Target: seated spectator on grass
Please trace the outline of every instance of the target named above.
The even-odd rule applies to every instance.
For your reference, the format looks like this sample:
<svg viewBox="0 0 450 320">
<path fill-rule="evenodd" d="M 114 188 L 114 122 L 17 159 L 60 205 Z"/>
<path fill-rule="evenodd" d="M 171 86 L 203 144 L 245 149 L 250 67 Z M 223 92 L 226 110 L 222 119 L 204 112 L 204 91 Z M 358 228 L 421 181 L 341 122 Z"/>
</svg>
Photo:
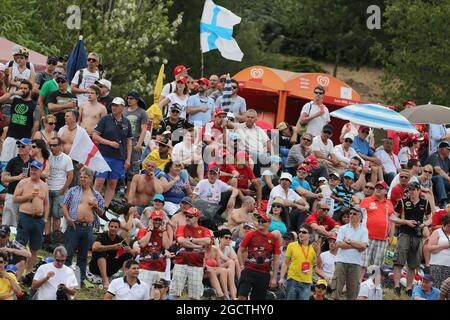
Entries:
<svg viewBox="0 0 450 320">
<path fill-rule="evenodd" d="M 167 216 L 167 212 L 164 211 L 165 201 L 165 197 L 161 194 L 155 194 L 153 197 L 153 205 L 145 208 L 141 216 L 141 221 L 144 227 L 148 227 L 149 220 L 151 219 L 150 217 L 152 213 L 154 210 L 158 210 L 164 212 Z"/>
<path fill-rule="evenodd" d="M 377 300 L 379 301 L 383 300 L 383 290 L 382 285 L 384 278 L 383 272 L 378 265 L 372 265 L 367 268 L 368 279 L 364 281 L 360 284 L 360 287 L 358 295 L 357 300 Z"/>
<path fill-rule="evenodd" d="M 411 177 L 409 171 L 404 169 L 403 169 L 400 174 L 399 176 L 400 180 L 399 184 L 395 185 L 391 191 L 390 196 L 389 198 L 394 206 L 394 208 L 397 204 L 397 202 L 401 200 L 404 196 Z"/>
<path fill-rule="evenodd" d="M 421 284 L 415 286 L 412 292 L 411 300 L 438 300 L 440 294 L 440 290 L 434 287 L 433 286 L 434 279 L 431 275 L 427 274 L 425 274 L 422 278 Z"/>
<path fill-rule="evenodd" d="M 238 179 L 239 173 L 233 163 L 234 161 L 232 156 L 228 149 L 222 148 L 217 151 L 215 156 L 216 160 L 208 164 L 208 172 L 210 167 L 218 167 L 220 171 L 219 174 L 219 179 L 224 182 L 236 188 L 238 183 L 237 177 Z"/>
<path fill-rule="evenodd" d="M 139 229 L 145 227 L 140 220 L 140 217 L 135 207 L 130 204 L 126 204 L 123 209 L 123 210 L 118 218 L 120 222 L 120 228 L 118 232 L 118 236 L 120 236 L 125 239 L 128 244 L 131 245 L 137 235 Z"/>
<path fill-rule="evenodd" d="M 433 187 L 432 176 L 434 171 L 433 167 L 429 164 L 422 168 L 422 172 L 418 178 L 418 181 L 421 187 L 421 192 L 424 197 L 429 201 L 431 206 L 432 206 L 432 212 L 436 211 L 435 210 L 435 199 L 433 191 Z"/>
<path fill-rule="evenodd" d="M 239 208 L 231 210 L 230 214 L 228 216 L 227 228 L 230 229 L 234 234 L 235 229 L 241 225 L 247 222 L 254 223 L 257 221 L 253 219 L 253 214 L 255 213 L 256 205 L 255 199 L 249 196 L 245 196 L 242 201 L 242 206 Z"/>
<path fill-rule="evenodd" d="M 400 150 L 398 154 L 398 158 L 401 166 L 404 168 L 406 168 L 408 160 L 412 159 L 416 159 L 419 160 L 419 150 L 421 143 L 422 141 L 423 143 L 424 138 L 418 134 L 410 134 L 406 139 L 404 145 Z"/>
<path fill-rule="evenodd" d="M 442 284 L 440 290 L 439 300 L 450 300 L 450 278 L 449 276 Z"/>
<path fill-rule="evenodd" d="M 158 169 L 163 170 L 164 170 L 166 164 L 170 161 L 172 157 L 171 153 L 172 147 L 172 143 L 169 139 L 165 138 L 162 138 L 158 143 L 158 148 L 150 152 L 150 153 L 145 159 L 142 163 L 142 166 L 145 167 L 146 163 L 149 161 L 153 161 L 156 165 Z"/>
<path fill-rule="evenodd" d="M 406 169 L 408 170 L 410 174 L 410 178 L 409 182 L 419 182 L 418 176 L 422 173 L 422 167 L 420 162 L 416 159 L 410 159 L 408 161 Z M 390 195 L 394 187 L 400 183 L 400 175 L 403 170 L 401 170 L 394 178 L 391 183 L 389 187 L 388 198 L 390 198 Z"/>
<path fill-rule="evenodd" d="M 232 241 L 232 232 L 228 229 L 222 229 L 217 232 L 217 236 L 219 239 L 219 243 L 218 247 L 223 254 L 228 260 L 220 260 L 220 266 L 227 268 L 231 272 L 230 278 L 234 280 L 235 279 L 239 280 L 241 272 L 241 270 L 236 252 L 231 245 Z"/>
<path fill-rule="evenodd" d="M 8 256 L 6 252 L 0 251 L 0 275 L 1 273 L 0 282 L 0 300 L 14 300 L 14 295 L 23 293 L 17 281 L 16 276 L 6 271 L 6 267 L 8 266 Z"/>
<path fill-rule="evenodd" d="M 317 281 L 317 282 L 314 286 L 314 291 L 309 300 L 329 300 L 325 297 L 328 286 L 327 280 L 321 279 Z"/>
<path fill-rule="evenodd" d="M 17 266 L 17 279 L 21 280 L 20 279 L 25 269 L 26 265 L 27 258 L 31 258 L 31 253 L 29 249 L 21 244 L 16 240 L 11 240 L 10 235 L 11 231 L 9 226 L 4 225 L 0 227 L 0 252 L 7 255 L 8 264 Z M 6 267 L 6 261 L 4 266 Z"/>
</svg>

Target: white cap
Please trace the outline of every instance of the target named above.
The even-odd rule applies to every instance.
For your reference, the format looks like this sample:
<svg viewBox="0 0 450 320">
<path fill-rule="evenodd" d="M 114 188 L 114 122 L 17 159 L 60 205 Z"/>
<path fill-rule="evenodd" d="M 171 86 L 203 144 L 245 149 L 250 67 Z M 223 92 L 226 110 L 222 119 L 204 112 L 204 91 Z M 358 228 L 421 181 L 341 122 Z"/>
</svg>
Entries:
<svg viewBox="0 0 450 320">
<path fill-rule="evenodd" d="M 2 63 L 0 63 L 0 71 L 5 71 L 6 69 L 6 65 L 5 65 Z"/>
<path fill-rule="evenodd" d="M 19 45 L 15 45 L 12 49 L 12 54 L 14 55 L 18 54 L 20 50 L 22 47 Z"/>
<path fill-rule="evenodd" d="M 117 97 L 113 99 L 112 104 L 122 105 L 125 106 L 125 102 L 124 99 L 121 98 L 121 97 Z"/>
<path fill-rule="evenodd" d="M 328 180 L 324 177 L 319 177 L 318 181 L 320 182 L 322 181 L 326 181 Z"/>
<path fill-rule="evenodd" d="M 292 184 L 292 175 L 290 173 L 284 172 L 283 172 L 280 177 L 280 180 L 284 179 L 288 179 Z"/>
<path fill-rule="evenodd" d="M 111 82 L 105 79 L 101 79 L 96 81 L 95 80 L 95 84 L 99 84 L 103 86 L 105 86 L 109 89 L 107 90 L 111 90 L 111 84 L 112 86 Z"/>
<path fill-rule="evenodd" d="M 172 132 L 168 130 L 167 130 L 163 132 L 162 135 L 171 134 L 172 134 Z"/>
<path fill-rule="evenodd" d="M 228 118 L 235 118 L 235 116 L 232 112 L 228 112 L 227 115 Z"/>
<path fill-rule="evenodd" d="M 350 138 L 353 142 L 354 138 L 354 135 L 349 132 L 345 134 L 343 138 L 344 138 L 344 140 L 348 138 Z"/>
</svg>

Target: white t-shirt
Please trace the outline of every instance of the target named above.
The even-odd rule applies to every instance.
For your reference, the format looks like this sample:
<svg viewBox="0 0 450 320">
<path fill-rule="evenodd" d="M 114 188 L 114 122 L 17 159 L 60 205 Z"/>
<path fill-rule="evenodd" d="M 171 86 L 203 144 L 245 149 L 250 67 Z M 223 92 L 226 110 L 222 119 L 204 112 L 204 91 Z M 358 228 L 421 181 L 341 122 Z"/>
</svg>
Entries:
<svg viewBox="0 0 450 320">
<path fill-rule="evenodd" d="M 49 176 L 47 181 L 49 190 L 54 191 L 59 190 L 63 187 L 67 180 L 67 173 L 74 170 L 72 160 L 66 153 L 61 153 L 59 156 L 55 156 L 51 153 L 49 158 L 50 166 L 50 171 Z"/>
<path fill-rule="evenodd" d="M 251 128 L 247 128 L 249 127 L 244 123 L 235 123 L 235 132 L 239 134 L 241 138 L 241 143 L 244 143 L 245 147 L 250 150 L 259 153 L 263 153 L 267 151 L 267 142 L 269 139 L 266 133 L 263 129 L 255 125 Z"/>
<path fill-rule="evenodd" d="M 37 300 L 56 300 L 56 292 L 58 288 L 59 284 L 65 284 L 65 286 L 71 289 L 78 287 L 78 283 L 76 279 L 75 272 L 69 267 L 65 265 L 60 268 L 56 268 L 53 263 L 48 263 L 39 267 L 37 270 L 33 280 L 43 280 L 51 270 L 55 275 L 46 282 L 38 289 L 38 293 Z"/>
<path fill-rule="evenodd" d="M 194 159 L 200 159 L 202 155 L 202 149 L 200 145 L 194 143 L 194 144 L 187 142 L 183 140 L 183 142 L 177 144 L 173 147 L 172 154 L 172 161 L 177 162 L 187 163 L 188 162 L 194 163 Z"/>
<path fill-rule="evenodd" d="M 207 202 L 212 203 L 218 204 L 221 199 L 221 193 L 230 190 L 231 186 L 218 179 L 212 185 L 208 179 L 204 179 L 198 183 L 193 192 L 195 194 L 199 196 L 203 200 Z"/>
<path fill-rule="evenodd" d="M 358 296 L 365 297 L 369 300 L 383 300 L 383 291 L 381 286 L 379 283 L 376 287 L 372 279 L 368 279 L 360 284 L 360 289 L 358 295 Z"/>
<path fill-rule="evenodd" d="M 330 209 L 327 214 L 328 214 L 328 216 L 332 217 L 334 213 L 334 200 L 335 199 L 331 198 L 332 192 L 333 194 L 331 187 L 327 184 L 320 186 L 321 193 L 323 197 L 322 199 L 327 203 Z"/>
<path fill-rule="evenodd" d="M 12 79 L 17 82 L 21 80 L 29 80 L 31 76 L 33 70 L 26 68 L 22 71 L 19 70 L 19 68 L 18 64 L 14 63 L 13 62 L 12 71 Z M 13 86 L 11 86 L 9 90 L 10 93 L 15 93 L 18 89 L 17 87 Z"/>
<path fill-rule="evenodd" d="M 161 95 L 162 96 L 167 97 L 168 94 L 175 92 L 176 88 L 176 83 L 174 80 L 173 82 L 165 84 L 162 90 Z"/>
<path fill-rule="evenodd" d="M 385 173 L 397 173 L 401 168 L 399 160 L 397 156 L 393 153 L 391 153 L 391 157 L 385 150 L 379 150 L 375 152 L 374 156 L 378 158 L 382 163 L 383 168 Z"/>
<path fill-rule="evenodd" d="M 348 151 L 347 151 L 343 148 L 342 144 L 341 144 L 334 147 L 334 153 L 339 161 L 343 162 L 347 164 L 350 164 L 351 159 L 356 156 L 358 156 L 359 157 L 356 151 L 351 147 L 350 146 Z"/>
<path fill-rule="evenodd" d="M 282 187 L 280 186 L 282 185 L 277 185 L 271 190 L 269 198 L 266 212 L 269 213 L 271 209 L 272 205 L 273 202 L 276 197 L 279 197 L 283 199 L 292 202 L 298 201 L 303 198 L 294 191 L 295 190 L 289 189 L 288 188 L 288 192 L 287 196 L 286 193 Z"/>
<path fill-rule="evenodd" d="M 114 296 L 112 300 L 149 300 L 150 298 L 149 293 L 150 295 L 150 290 L 148 286 L 145 282 L 141 281 L 134 284 L 130 289 L 130 285 L 126 281 L 124 277 L 118 278 L 111 281 L 110 285 L 107 291 Z"/>
<path fill-rule="evenodd" d="M 99 80 L 100 76 L 98 71 L 93 72 L 95 73 L 90 72 L 86 67 L 83 72 L 83 77 L 81 82 L 79 86 L 79 89 L 88 89 L 90 86 L 95 84 L 95 81 Z M 78 105 L 82 105 L 80 104 L 88 101 L 88 94 L 76 94 L 78 102 Z M 79 79 L 80 70 L 78 70 L 75 74 L 71 82 L 73 84 L 78 85 Z"/>
<path fill-rule="evenodd" d="M 309 116 L 317 113 L 321 111 L 321 107 L 323 107 L 325 111 L 323 115 L 315 118 L 308 122 L 306 132 L 314 136 L 319 136 L 322 130 L 323 126 L 330 122 L 330 117 L 329 113 L 328 108 L 324 105 L 319 106 L 312 101 L 307 103 L 302 107 L 301 114 L 305 113 Z"/>
<path fill-rule="evenodd" d="M 325 143 L 324 143 L 319 135 L 313 138 L 313 143 L 312 141 L 311 149 L 313 152 L 316 151 L 320 151 L 321 155 L 322 155 L 327 158 L 332 154 L 334 154 L 334 148 L 333 143 L 329 138 L 326 145 Z"/>
<path fill-rule="evenodd" d="M 169 105 L 169 109 L 172 104 L 177 103 L 182 107 L 182 111 L 180 113 L 180 117 L 186 119 L 186 111 L 187 103 L 189 96 L 187 95 L 184 96 L 184 99 L 183 99 L 175 93 L 170 93 L 165 97 L 168 98 L 170 100 Z"/>
<path fill-rule="evenodd" d="M 335 269 L 335 265 L 336 255 L 331 254 L 330 251 L 326 251 L 322 253 L 321 252 L 320 256 L 322 263 L 322 270 L 326 277 L 330 278 L 330 280 L 333 276 Z"/>
</svg>

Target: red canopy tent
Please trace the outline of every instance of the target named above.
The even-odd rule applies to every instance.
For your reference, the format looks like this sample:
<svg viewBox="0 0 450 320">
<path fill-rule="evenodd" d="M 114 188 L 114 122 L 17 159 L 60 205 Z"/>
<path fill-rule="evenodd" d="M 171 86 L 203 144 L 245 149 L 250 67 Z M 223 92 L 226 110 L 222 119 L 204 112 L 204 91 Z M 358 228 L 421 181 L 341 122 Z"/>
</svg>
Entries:
<svg viewBox="0 0 450 320">
<path fill-rule="evenodd" d="M 242 70 L 232 77 L 240 83 L 239 94 L 246 99 L 248 109 L 253 108 L 260 112 L 260 118 L 275 126 L 280 122 L 285 121 L 292 125 L 295 125 L 299 117 L 302 106 L 313 99 L 313 91 L 314 87 L 320 84 L 325 88 L 326 94 L 324 101 L 330 112 L 345 106 L 357 103 L 367 103 L 360 100 L 360 95 L 352 88 L 342 81 L 327 74 L 317 73 L 298 73 L 261 66 L 253 66 Z M 336 131 L 340 130 L 345 122 L 336 118 L 332 118 L 332 123 L 335 127 Z M 333 136 L 336 143 L 339 135 L 337 134 Z"/>
<path fill-rule="evenodd" d="M 17 44 L 4 38 L 0 37 L 0 62 L 5 64 L 13 59 L 12 53 L 14 48 Z M 46 56 L 27 48 L 30 54 L 29 57 L 29 61 L 33 63 L 36 73 L 44 70 L 46 66 L 47 57 Z"/>
</svg>

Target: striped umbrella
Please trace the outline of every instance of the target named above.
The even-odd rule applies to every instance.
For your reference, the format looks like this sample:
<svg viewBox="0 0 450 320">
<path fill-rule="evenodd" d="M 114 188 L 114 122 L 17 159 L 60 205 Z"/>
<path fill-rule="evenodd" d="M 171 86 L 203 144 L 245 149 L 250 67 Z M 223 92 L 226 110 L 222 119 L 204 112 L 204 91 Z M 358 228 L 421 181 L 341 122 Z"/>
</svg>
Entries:
<svg viewBox="0 0 450 320">
<path fill-rule="evenodd" d="M 226 79 L 226 81 L 224 87 L 222 98 L 221 109 L 222 109 L 227 112 L 229 111 L 229 107 L 232 103 L 231 99 L 232 93 L 232 88 L 230 75 L 228 72 Z"/>
<path fill-rule="evenodd" d="M 362 125 L 370 127 L 401 132 L 414 133 L 418 133 L 414 126 L 402 115 L 395 111 L 381 105 L 373 104 L 354 104 L 332 112 L 330 115 L 344 120 L 348 120 L 358 125 Z"/>
</svg>

